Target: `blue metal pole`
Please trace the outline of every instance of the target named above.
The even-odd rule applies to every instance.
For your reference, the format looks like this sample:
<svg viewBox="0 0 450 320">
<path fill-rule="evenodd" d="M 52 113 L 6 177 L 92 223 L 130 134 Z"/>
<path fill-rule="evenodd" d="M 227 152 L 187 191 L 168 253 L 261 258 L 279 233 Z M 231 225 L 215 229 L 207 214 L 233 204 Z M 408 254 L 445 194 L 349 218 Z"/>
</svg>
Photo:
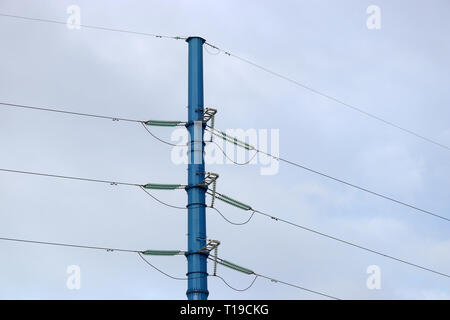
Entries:
<svg viewBox="0 0 450 320">
<path fill-rule="evenodd" d="M 199 37 L 190 37 L 186 40 L 189 47 L 188 68 L 188 121 L 186 125 L 189 133 L 189 145 L 188 184 L 186 188 L 188 199 L 188 250 L 186 253 L 188 264 L 188 288 L 186 293 L 189 300 L 206 300 L 209 293 L 207 287 L 207 254 L 198 251 L 204 247 L 206 243 L 205 188 L 201 186 L 205 176 L 205 169 L 203 153 L 204 149 L 204 134 L 203 113 L 204 109 L 203 100 L 203 44 L 205 40 Z"/>
</svg>

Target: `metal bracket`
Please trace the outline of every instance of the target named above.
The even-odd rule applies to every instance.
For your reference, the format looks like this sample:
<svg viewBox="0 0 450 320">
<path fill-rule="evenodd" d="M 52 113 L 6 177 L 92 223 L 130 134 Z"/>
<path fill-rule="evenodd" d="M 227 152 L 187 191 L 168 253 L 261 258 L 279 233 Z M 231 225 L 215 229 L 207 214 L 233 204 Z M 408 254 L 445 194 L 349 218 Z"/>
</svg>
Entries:
<svg viewBox="0 0 450 320">
<path fill-rule="evenodd" d="M 214 121 L 214 117 L 217 112 L 217 109 L 211 108 L 205 108 L 202 118 L 204 123 L 206 123 L 210 120 Z"/>
<path fill-rule="evenodd" d="M 214 260 L 214 264 L 213 275 L 216 276 L 217 268 L 218 249 L 219 244 L 220 246 L 220 241 L 216 240 L 208 240 L 208 243 L 199 251 L 210 254 L 209 253 L 214 250 L 214 254 L 213 256 Z"/>
<path fill-rule="evenodd" d="M 217 113 L 217 109 L 211 108 L 206 108 L 203 114 L 203 121 L 205 124 L 209 121 L 211 121 L 210 127 L 213 129 L 214 129 L 215 121 L 215 114 Z M 213 140 L 213 134 L 211 133 L 209 142 L 212 142 Z"/>
<path fill-rule="evenodd" d="M 208 241 L 206 245 L 201 249 L 199 250 L 205 253 L 209 253 L 213 250 L 217 248 L 220 244 L 220 241 L 216 240 L 208 239 Z"/>
<path fill-rule="evenodd" d="M 208 190 L 209 188 L 209 187 L 212 183 L 212 191 L 211 198 L 212 196 L 211 203 L 211 207 L 215 206 L 214 205 L 216 193 L 216 187 L 217 179 L 219 178 L 219 174 L 210 172 L 207 172 L 205 177 L 202 183 Z"/>
<path fill-rule="evenodd" d="M 206 175 L 203 181 L 201 182 L 205 185 L 208 186 L 213 183 L 219 178 L 219 174 L 210 172 L 206 172 Z"/>
</svg>

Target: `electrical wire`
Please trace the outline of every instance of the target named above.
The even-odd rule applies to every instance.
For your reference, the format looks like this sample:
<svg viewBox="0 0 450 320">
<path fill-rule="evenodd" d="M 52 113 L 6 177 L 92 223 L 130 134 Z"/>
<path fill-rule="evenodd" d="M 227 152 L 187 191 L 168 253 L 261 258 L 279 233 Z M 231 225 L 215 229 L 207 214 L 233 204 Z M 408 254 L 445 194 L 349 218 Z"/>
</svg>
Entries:
<svg viewBox="0 0 450 320">
<path fill-rule="evenodd" d="M 450 218 L 445 217 L 443 216 L 421 208 L 396 199 L 382 194 L 343 180 L 300 164 L 280 157 L 275 156 L 271 154 L 258 149 L 253 146 L 251 146 L 257 153 L 261 153 L 274 159 L 297 167 L 329 179 L 359 190 L 381 198 L 415 210 L 424 214 L 438 218 L 447 222 L 450 222 Z"/>
<path fill-rule="evenodd" d="M 180 144 L 174 144 L 165 140 L 162 139 L 152 133 L 147 127 L 144 122 L 141 122 L 141 123 L 144 128 L 152 137 L 165 144 L 176 147 L 185 147 L 188 145 L 182 145 L 184 144 L 178 145 Z"/>
<path fill-rule="evenodd" d="M 178 147 L 186 147 L 186 145 L 179 145 L 171 143 L 160 138 L 154 134 L 147 128 L 146 121 L 117 117 L 95 114 L 70 111 L 58 109 L 43 107 L 29 106 L 31 105 L 13 104 L 4 102 L 0 102 L 0 105 L 5 106 L 24 109 L 50 112 L 59 113 L 70 115 L 98 118 L 105 119 L 109 119 L 115 121 L 125 121 L 129 122 L 140 123 L 149 134 L 156 139 L 161 142 L 171 146 Z"/>
<path fill-rule="evenodd" d="M 255 154 L 247 161 L 243 163 L 239 163 L 228 157 L 225 151 L 214 141 L 213 141 L 226 157 L 230 161 L 237 165 L 245 165 L 251 162 L 258 153 L 264 154 L 274 159 L 300 168 L 335 181 L 359 190 L 393 202 L 402 205 L 431 216 L 450 222 L 449 218 L 440 215 L 432 212 L 393 198 L 354 184 L 313 169 L 300 164 L 268 153 L 254 148 Z M 0 105 L 10 106 L 20 108 L 62 113 L 66 114 L 91 117 L 132 122 L 139 122 L 150 135 L 159 141 L 168 145 L 176 147 L 186 147 L 186 145 L 180 145 L 171 143 L 160 138 L 153 134 L 147 127 L 143 121 L 132 119 L 123 118 L 94 114 L 82 113 L 62 110 L 15 104 L 0 102 Z M 106 181 L 98 181 L 102 183 Z"/>
<path fill-rule="evenodd" d="M 144 251 L 136 250 L 125 249 L 106 247 L 87 246 L 83 245 L 62 243 L 40 241 L 20 239 L 12 238 L 0 237 L 0 240 L 20 242 L 25 243 L 40 244 L 58 246 L 71 247 L 89 249 L 103 250 L 110 251 L 114 251 L 129 252 L 138 253 L 141 258 L 149 265 L 158 271 L 173 279 L 180 280 L 186 280 L 188 279 L 174 277 L 157 268 L 144 258 L 141 254 Z M 25 172 L 21 171 L 20 173 L 35 174 L 53 177 L 74 179 L 87 181 L 102 182 L 109 182 L 111 181 L 89 179 L 73 177 L 63 176 L 58 176 L 45 174 L 41 174 L 29 172 Z M 138 185 L 139 187 L 156 200 L 166 205 L 180 209 L 185 209 L 187 208 L 177 207 L 164 203 L 155 197 L 149 194 L 142 186 Z M 256 210 L 251 214 L 258 213 L 262 213 Z M 5 171 L 5 169 L 0 169 L 0 170 Z M 312 290 L 306 289 L 307 290 L 313 292 Z M 11 172 L 10 170 L 6 170 L 6 171 Z M 16 173 L 17 171 L 11 171 Z M 238 288 L 237 291 L 241 291 Z M 120 184 L 125 184 L 124 182 Z M 135 185 L 134 183 L 130 185 Z M 298 287 L 302 289 L 304 288 Z"/>
<path fill-rule="evenodd" d="M 115 248 L 98 247 L 70 244 L 19 239 L 9 238 L 0 238 L 0 240 L 21 242 L 26 243 L 41 244 L 59 246 L 101 250 L 114 251 L 133 252 L 138 253 L 139 257 L 148 265 L 159 272 L 172 279 L 179 280 L 188 280 L 188 278 L 181 278 L 172 276 L 155 266 L 142 256 L 141 251 Z M 119 120 L 133 122 L 140 122 L 144 127 L 148 133 L 158 140 L 166 144 L 173 146 L 183 146 L 173 144 L 163 140 L 154 135 L 145 125 L 142 121 L 138 120 L 98 115 L 46 108 L 6 103 L 0 102 L 1 105 L 20 108 L 60 113 L 74 115 L 107 119 L 115 121 Z M 108 183 L 114 185 L 129 185 L 138 186 L 147 194 L 157 201 L 169 207 L 180 209 L 186 209 L 186 208 L 170 205 L 158 199 L 152 195 L 140 185 L 128 183 L 77 177 L 32 172 L 6 169 L 0 169 L 1 171 L 15 173 L 27 174 L 66 179 L 68 179 L 104 183 Z M 81 25 L 82 27 L 87 28 L 127 33 L 151 36 L 159 38 L 186 39 L 181 37 L 173 37 L 139 32 L 86 25 Z M 55 23 L 56 24 L 66 25 L 66 23 L 58 21 L 3 14 L 0 13 L 0 16 L 43 22 Z M 224 282 L 227 286 L 236 291 L 245 291 L 251 288 L 257 279 L 259 275 L 255 275 L 255 277 L 249 286 L 243 289 L 237 289 L 228 284 L 222 276 L 214 275 Z M 228 157 L 224 150 L 214 142 L 229 160 L 238 165 L 248 164 L 256 156 L 257 151 L 247 163 L 238 163 Z M 230 221 L 217 209 L 213 208 L 226 220 L 231 223 L 236 224 Z M 256 211 L 253 211 L 250 217 L 244 224 L 249 222 Z M 303 290 L 306 288 L 297 287 Z"/>
<path fill-rule="evenodd" d="M 395 261 L 427 271 L 445 277 L 450 278 L 450 275 L 443 272 L 438 271 L 404 260 L 366 247 L 346 240 L 344 240 L 317 230 L 289 221 L 279 217 L 268 214 L 259 210 L 256 210 L 251 207 L 246 205 L 249 209 L 246 210 L 252 210 L 253 212 L 271 219 L 277 221 L 282 222 L 301 229 L 336 241 L 344 244 L 352 246 L 356 248 L 388 258 Z M 221 193 L 216 192 L 217 194 Z"/>
<path fill-rule="evenodd" d="M 162 35 L 158 34 L 142 32 L 138 32 L 129 30 L 113 28 L 99 26 L 80 24 L 79 26 L 83 28 L 99 30 L 115 32 L 122 33 L 146 36 L 157 38 L 162 38 L 178 40 L 186 40 L 188 37 Z M 57 24 L 62 25 L 71 25 L 66 22 L 59 21 L 55 20 L 36 18 L 29 17 L 23 16 L 0 13 L 0 16 L 24 20 L 42 22 Z"/>
<path fill-rule="evenodd" d="M 93 182 L 97 182 L 113 184 L 120 184 L 125 185 L 138 186 L 145 192 L 150 196 L 159 202 L 170 207 L 180 209 L 187 209 L 182 207 L 173 206 L 163 202 L 152 195 L 139 184 L 134 184 L 122 182 L 116 182 L 105 180 L 90 179 L 70 176 L 65 176 L 49 174 L 40 173 L 5 169 L 0 168 L 0 171 L 19 173 L 51 177 L 67 179 L 72 179 Z M 11 241 L 50 245 L 72 247 L 101 250 L 114 251 L 135 252 L 139 253 L 143 251 L 114 248 L 100 247 L 86 246 L 80 245 L 59 243 L 28 240 L 21 239 L 7 238 L 2 237 L 0 240 L 6 240 Z M 246 223 L 252 218 L 254 213 L 262 213 L 255 210 L 250 218 Z M 214 209 L 219 212 L 215 207 Z"/>
<path fill-rule="evenodd" d="M 328 174 L 321 172 L 286 159 L 274 156 L 270 154 L 257 150 L 260 152 L 275 159 L 300 168 L 308 171 L 335 181 L 348 186 L 370 194 L 389 201 L 396 203 L 415 210 L 424 214 L 426 214 L 445 221 L 450 222 L 450 219 L 441 215 L 432 212 L 396 199 L 382 194 L 368 189 L 354 184 L 332 176 Z"/>
<path fill-rule="evenodd" d="M 233 225 L 237 225 L 239 226 L 244 225 L 250 222 L 253 217 L 255 213 L 255 211 L 253 211 L 249 218 L 244 222 L 240 223 L 237 223 L 230 220 L 223 215 L 221 211 L 214 207 L 208 206 L 208 208 L 215 210 L 225 221 Z"/>
<path fill-rule="evenodd" d="M 412 130 L 406 128 L 384 119 L 376 115 L 362 109 L 356 106 L 345 102 L 332 96 L 306 85 L 263 66 L 242 57 L 236 55 L 228 51 L 226 51 L 210 43 L 205 42 L 205 44 L 229 56 L 237 59 L 245 63 L 253 66 L 265 72 L 289 82 L 299 87 L 301 87 L 313 93 L 335 102 L 346 107 L 358 112 L 378 121 L 421 139 L 425 141 L 450 151 L 450 147 L 444 144 L 424 136 Z"/>
<path fill-rule="evenodd" d="M 318 291 L 313 290 L 291 283 L 275 279 L 270 277 L 255 273 L 256 276 L 270 280 L 270 281 L 276 283 L 280 283 L 289 286 L 305 291 L 318 295 L 319 295 L 335 300 L 341 300 L 341 299 L 334 296 L 329 295 Z"/>
<path fill-rule="evenodd" d="M 155 200 L 164 205 L 173 208 L 186 210 L 186 207 L 182 207 L 171 205 L 161 200 L 154 196 L 149 192 L 140 184 L 131 183 L 123 182 L 118 182 L 110 180 L 101 180 L 88 178 L 84 178 L 71 176 L 56 175 L 52 174 L 32 172 L 28 171 L 23 171 L 15 170 L 0 168 L 0 171 L 14 173 L 34 175 L 48 177 L 65 179 L 76 180 L 91 182 L 103 183 L 107 183 L 111 185 L 117 185 L 136 186 L 138 187 Z"/>
<path fill-rule="evenodd" d="M 235 161 L 229 158 L 225 151 L 214 141 L 213 141 L 219 148 L 228 160 L 232 161 L 235 165 L 245 165 L 251 162 L 258 152 L 262 153 L 275 159 L 311 172 L 359 190 L 396 203 L 410 208 L 446 221 L 450 223 L 450 219 L 432 212 L 404 202 L 357 185 L 318 171 L 294 162 L 283 158 L 277 157 L 262 151 L 255 148 L 255 154 L 247 162 L 241 163 Z M 0 102 L 0 105 L 21 108 L 45 111 L 62 113 L 66 114 L 91 117 L 115 120 L 119 120 L 133 122 L 139 122 L 150 135 L 159 141 L 168 145 L 176 147 L 184 147 L 187 145 L 180 145 L 171 143 L 160 138 L 153 134 L 147 127 L 143 121 L 139 120 L 123 118 L 94 114 L 83 113 L 47 108 L 38 107 L 18 104 L 13 104 L 2 102 Z"/>
<path fill-rule="evenodd" d="M 247 288 L 241 289 L 235 288 L 230 285 L 221 277 L 217 275 L 215 276 L 220 278 L 227 286 L 236 291 L 245 291 L 251 288 L 256 281 L 258 277 L 260 277 L 272 281 L 270 282 L 279 283 L 299 289 L 305 291 L 319 295 L 336 300 L 340 300 L 339 298 L 317 291 L 310 289 L 291 283 L 283 281 L 270 277 L 254 272 L 255 277 L 251 283 Z M 214 261 L 214 258 L 208 257 L 209 260 Z"/>
<path fill-rule="evenodd" d="M 139 122 L 143 122 L 141 120 L 131 119 L 102 115 L 87 113 L 76 112 L 58 109 L 44 107 L 40 107 L 18 104 L 13 104 L 4 102 L 0 102 L 0 105 L 5 106 L 16 108 L 28 109 L 31 110 L 44 111 L 72 115 L 97 118 L 105 119 L 109 119 L 115 121 Z"/>
<path fill-rule="evenodd" d="M 142 186 L 139 186 L 141 190 L 143 190 L 145 193 L 158 202 L 164 205 L 175 209 L 180 209 L 185 210 L 188 208 L 184 207 L 183 207 L 172 205 L 162 201 L 156 197 L 154 196 L 149 192 Z"/>
<path fill-rule="evenodd" d="M 209 46 L 274 75 L 309 90 L 313 92 L 385 123 L 403 131 L 416 136 L 424 140 L 449 150 L 449 147 L 418 134 L 412 131 L 385 120 L 354 106 L 348 104 L 328 95 L 302 84 L 298 82 L 245 59 L 218 48 L 206 42 Z M 260 211 L 254 210 L 252 216 L 255 212 L 297 227 L 364 250 L 428 271 L 444 276 L 449 277 L 449 275 L 439 272 L 381 253 L 349 242 L 293 223 L 276 217 L 271 216 Z M 449 219 L 419 208 L 386 196 L 380 194 L 308 168 L 288 160 L 269 155 L 274 158 L 310 171 L 361 190 L 383 198 L 409 207 L 445 220 L 450 221 Z M 115 248 L 98 247 L 59 243 L 19 239 L 9 238 L 0 238 L 1 240 L 50 245 L 91 249 L 113 251 L 133 252 L 138 253 L 143 260 L 157 270 L 174 279 L 176 278 L 165 273 L 152 265 L 141 255 L 141 251 Z M 86 181 L 104 183 L 108 183 L 114 185 L 125 185 L 140 186 L 146 193 L 150 195 L 141 185 L 130 183 L 75 177 L 5 169 L 0 169 L 0 171 L 27 174 L 51 177 Z M 69 114 L 134 122 L 139 122 L 144 125 L 142 121 L 137 120 L 97 115 L 72 112 L 47 108 L 43 108 L 3 103 L 0 104 L 5 105 L 44 111 L 58 112 Z M 179 40 L 187 38 L 175 36 L 167 36 L 140 32 L 87 25 L 80 25 L 86 28 L 128 33 L 149 36 L 160 38 L 169 38 Z M 256 274 L 253 284 L 257 277 L 265 278 L 270 280 L 335 299 L 337 298 L 327 295 L 302 287 L 258 274 Z M 65 22 L 4 14 L 0 13 L 0 16 L 7 17 L 66 25 Z M 145 127 L 150 134 L 160 141 L 173 146 L 185 146 L 168 143 L 156 137 Z M 186 209 L 181 207 L 175 208 Z"/>
<path fill-rule="evenodd" d="M 123 252 L 127 252 L 136 253 L 143 252 L 140 250 L 124 249 L 112 247 L 87 246 L 87 245 L 72 244 L 64 243 L 50 242 L 31 240 L 22 239 L 14 238 L 0 237 L 0 240 L 7 241 L 26 243 L 37 244 L 45 245 L 58 246 L 66 247 L 79 248 L 85 249 L 104 250 L 110 252 L 114 251 Z"/>
<path fill-rule="evenodd" d="M 255 157 L 258 153 L 256 150 L 252 157 L 250 157 L 248 161 L 244 162 L 241 163 L 234 160 L 230 158 L 220 145 L 214 141 L 209 141 L 209 143 L 214 143 L 221 151 L 226 158 L 233 163 L 237 165 L 241 165 L 241 166 L 249 164 Z"/>
<path fill-rule="evenodd" d="M 57 246 L 66 247 L 87 249 L 100 250 L 104 250 L 108 252 L 114 252 L 112 251 L 122 252 L 137 253 L 143 261 L 154 269 L 168 277 L 175 280 L 188 280 L 188 278 L 175 277 L 167 273 L 160 269 L 155 266 L 142 256 L 143 251 L 141 250 L 125 249 L 113 247 L 107 247 L 91 246 L 76 244 L 63 243 L 55 242 L 51 242 L 32 240 L 14 238 L 4 237 L 0 237 L 0 241 L 7 241 L 24 243 L 44 245 Z M 243 290 L 234 288 L 229 285 L 222 277 L 218 276 L 217 277 L 222 279 L 222 281 L 234 290 L 239 291 L 244 291 L 249 289 L 255 282 L 257 277 L 266 277 L 255 273 L 255 278 L 249 287 Z M 203 276 L 201 277 L 195 277 L 190 279 L 204 278 Z M 304 290 L 315 292 L 308 289 L 302 288 Z M 277 282 L 284 283 L 279 281 Z"/>
<path fill-rule="evenodd" d="M 138 252 L 139 257 L 148 265 L 157 271 L 166 276 L 174 280 L 181 280 L 185 281 L 189 279 L 188 278 L 184 278 L 178 277 L 173 276 L 163 271 L 155 266 L 146 259 L 144 258 L 140 252 Z M 199 276 L 198 278 L 200 278 Z"/>
<path fill-rule="evenodd" d="M 26 174 L 31 175 L 41 176 L 48 177 L 64 179 L 77 180 L 90 182 L 105 183 L 112 185 L 116 185 L 137 186 L 141 186 L 140 184 L 124 182 L 120 182 L 111 180 L 102 180 L 89 178 L 85 178 L 72 176 L 58 175 L 45 173 L 41 173 L 28 171 L 14 170 L 10 169 L 0 168 L 0 171 L 12 173 Z"/>
<path fill-rule="evenodd" d="M 108 252 L 118 251 L 119 252 L 137 253 L 143 261 L 154 269 L 172 279 L 177 280 L 188 280 L 188 278 L 180 278 L 172 276 L 162 270 L 158 268 L 152 264 L 146 259 L 142 255 L 144 251 L 140 250 L 124 249 L 112 247 L 105 247 L 91 246 L 75 244 L 62 243 L 31 240 L 12 238 L 0 237 L 0 240 L 24 243 L 37 244 L 44 245 L 57 246 L 77 248 L 99 250 L 104 250 Z M 198 278 L 204 278 L 202 277 L 195 277 Z"/>
<path fill-rule="evenodd" d="M 143 261 L 151 267 L 157 271 L 170 278 L 174 280 L 188 281 L 189 280 L 201 279 L 209 277 L 210 277 L 213 275 L 201 276 L 189 278 L 185 277 L 176 277 L 169 274 L 158 268 L 147 260 L 142 254 L 141 252 L 138 252 L 138 254 Z"/>
<path fill-rule="evenodd" d="M 174 280 L 180 280 L 185 281 L 190 279 L 187 278 L 176 277 L 171 275 L 159 268 L 154 265 L 145 258 L 142 254 L 144 251 L 140 250 L 126 249 L 111 247 L 90 246 L 77 244 L 62 243 L 56 242 L 51 242 L 32 240 L 13 238 L 4 237 L 0 237 L 0 241 L 7 241 L 23 243 L 32 244 L 45 245 L 66 247 L 86 249 L 99 250 L 103 250 L 109 252 L 115 251 L 120 252 L 137 253 L 144 262 L 155 270 L 168 277 Z M 255 278 L 250 285 L 250 286 L 244 289 L 238 289 L 231 286 L 221 277 L 216 275 L 215 277 L 220 278 L 227 286 L 236 291 L 244 291 L 249 289 L 254 283 L 259 275 L 255 275 Z M 198 277 L 191 278 L 191 280 L 200 278 L 204 278 L 204 276 Z"/>
<path fill-rule="evenodd" d="M 204 47 L 207 53 L 213 56 L 217 56 L 221 52 L 223 52 L 217 49 L 218 48 L 213 48 L 216 51 L 212 52 L 207 48 L 210 47 L 212 48 L 211 46 L 209 45 L 208 45 Z"/>
<path fill-rule="evenodd" d="M 221 53 L 221 51 L 216 49 L 215 50 L 217 51 L 212 52 L 207 48 L 211 46 L 206 46 L 204 47 L 207 53 L 211 55 L 217 55 Z"/>
<path fill-rule="evenodd" d="M 253 280 L 250 284 L 250 285 L 242 289 L 236 288 L 232 286 L 222 277 L 218 275 L 211 275 L 211 277 L 215 277 L 221 279 L 225 285 L 229 287 L 231 289 L 238 292 L 243 292 L 248 290 L 253 286 L 256 281 L 258 277 L 256 274 Z"/>
<path fill-rule="evenodd" d="M 278 217 L 273 216 L 258 210 L 253 210 L 254 212 L 265 216 L 275 220 L 283 222 L 302 229 L 334 240 L 366 251 L 371 252 L 376 254 L 411 266 L 443 276 L 450 278 L 450 275 L 416 264 L 382 253 L 378 251 L 367 248 L 345 240 L 340 239 L 312 229 L 283 219 Z M 35 175 L 49 177 L 66 179 L 86 181 L 90 182 L 107 183 L 113 185 L 119 185 L 138 186 L 151 196 L 156 200 L 168 206 L 173 207 L 179 209 L 185 209 L 185 208 L 173 206 L 165 203 L 154 197 L 141 187 L 143 185 L 138 184 L 123 182 L 117 182 L 110 180 L 103 180 L 70 176 L 66 176 L 42 173 L 15 170 L 0 168 L 0 171 L 15 173 Z"/>
<path fill-rule="evenodd" d="M 450 275 L 445 273 L 428 268 L 396 257 L 362 246 L 330 235 L 296 223 L 262 212 L 258 210 L 254 210 L 255 213 L 259 214 L 272 219 L 276 221 L 282 222 L 315 234 L 320 236 L 325 237 L 344 244 L 384 257 L 413 267 L 417 268 L 445 277 L 450 278 Z"/>
<path fill-rule="evenodd" d="M 216 50 L 250 65 L 291 83 L 295 85 L 303 88 L 337 103 L 356 111 L 381 122 L 433 144 L 441 147 L 450 151 L 450 147 L 426 137 L 416 132 L 398 125 L 366 111 L 360 108 L 342 101 L 334 97 L 313 88 L 288 77 L 267 68 L 249 60 L 222 49 L 208 42 L 205 42 L 206 45 Z M 162 35 L 158 34 L 132 31 L 128 30 L 112 28 L 90 25 L 80 24 L 80 27 L 108 31 L 154 37 L 157 38 L 163 38 L 179 40 L 186 40 L 188 37 Z M 63 25 L 68 25 L 68 23 L 60 21 L 47 19 L 35 18 L 23 16 L 0 13 L 0 16 L 18 19 L 33 21 L 44 22 Z"/>
<path fill-rule="evenodd" d="M 34 175 L 48 177 L 65 179 L 76 180 L 91 182 L 103 183 L 107 183 L 111 185 L 117 185 L 136 186 L 143 190 L 147 195 L 151 197 L 158 202 L 166 206 L 177 209 L 181 209 L 186 210 L 186 207 L 182 207 L 171 205 L 161 200 L 154 196 L 149 192 L 140 184 L 131 183 L 123 182 L 118 182 L 110 180 L 101 180 L 88 178 L 84 178 L 71 176 L 56 175 L 52 174 L 23 171 L 15 170 L 0 168 L 0 171 L 14 173 Z"/>
</svg>

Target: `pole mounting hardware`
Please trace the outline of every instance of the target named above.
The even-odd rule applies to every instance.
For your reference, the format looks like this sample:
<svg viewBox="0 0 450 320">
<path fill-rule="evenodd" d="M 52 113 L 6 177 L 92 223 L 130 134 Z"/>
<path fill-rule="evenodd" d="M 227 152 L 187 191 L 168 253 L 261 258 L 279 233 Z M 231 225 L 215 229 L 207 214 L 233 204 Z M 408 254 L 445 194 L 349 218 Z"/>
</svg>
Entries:
<svg viewBox="0 0 450 320">
<path fill-rule="evenodd" d="M 213 123 L 214 120 L 214 117 L 217 112 L 217 109 L 206 107 L 203 113 L 202 119 L 204 123 L 207 123 L 210 119 Z"/>
<path fill-rule="evenodd" d="M 217 179 L 219 178 L 219 174 L 210 172 L 207 172 L 205 177 L 202 183 L 208 190 L 209 188 L 209 186 L 212 185 L 211 203 L 211 207 L 215 206 L 214 205 L 216 192 L 216 187 Z"/>
<path fill-rule="evenodd" d="M 209 253 L 214 250 L 214 264 L 213 275 L 216 276 L 217 272 L 217 268 L 218 250 L 218 246 L 220 245 L 220 241 L 216 240 L 211 240 L 210 238 L 207 243 L 201 250 L 202 252 L 210 254 Z"/>
<path fill-rule="evenodd" d="M 200 251 L 205 253 L 209 253 L 213 250 L 214 250 L 220 245 L 220 241 L 218 240 L 216 240 L 208 239 L 208 241 L 205 245 Z"/>
<path fill-rule="evenodd" d="M 206 172 L 206 175 L 203 181 L 202 182 L 205 186 L 209 186 L 209 185 L 214 183 L 219 177 L 219 174 L 210 172 Z"/>
<path fill-rule="evenodd" d="M 217 109 L 211 108 L 206 108 L 203 114 L 203 121 L 205 124 L 209 121 L 211 122 L 210 125 L 211 128 L 214 129 L 215 121 L 215 114 L 217 113 Z M 211 133 L 209 142 L 213 142 L 213 133 L 212 135 Z"/>
</svg>

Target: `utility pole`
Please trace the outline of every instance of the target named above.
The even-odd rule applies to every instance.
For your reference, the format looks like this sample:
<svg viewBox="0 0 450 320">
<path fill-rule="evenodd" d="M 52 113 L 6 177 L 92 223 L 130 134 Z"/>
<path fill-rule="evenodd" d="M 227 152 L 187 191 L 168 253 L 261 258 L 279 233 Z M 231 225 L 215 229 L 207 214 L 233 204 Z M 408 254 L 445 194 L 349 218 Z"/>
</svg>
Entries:
<svg viewBox="0 0 450 320">
<path fill-rule="evenodd" d="M 204 185 L 205 172 L 204 157 L 204 131 L 205 127 L 203 121 L 204 106 L 203 91 L 203 45 L 205 40 L 199 37 L 189 37 L 187 40 L 189 49 L 188 60 L 188 121 L 186 124 L 189 134 L 188 159 L 188 183 L 186 190 L 188 197 L 188 250 L 185 254 L 187 258 L 188 266 L 188 288 L 186 293 L 189 300 L 207 300 L 209 293 L 207 287 L 207 261 L 208 253 L 202 252 L 206 242 L 206 208 L 205 197 L 206 189 Z"/>
</svg>

